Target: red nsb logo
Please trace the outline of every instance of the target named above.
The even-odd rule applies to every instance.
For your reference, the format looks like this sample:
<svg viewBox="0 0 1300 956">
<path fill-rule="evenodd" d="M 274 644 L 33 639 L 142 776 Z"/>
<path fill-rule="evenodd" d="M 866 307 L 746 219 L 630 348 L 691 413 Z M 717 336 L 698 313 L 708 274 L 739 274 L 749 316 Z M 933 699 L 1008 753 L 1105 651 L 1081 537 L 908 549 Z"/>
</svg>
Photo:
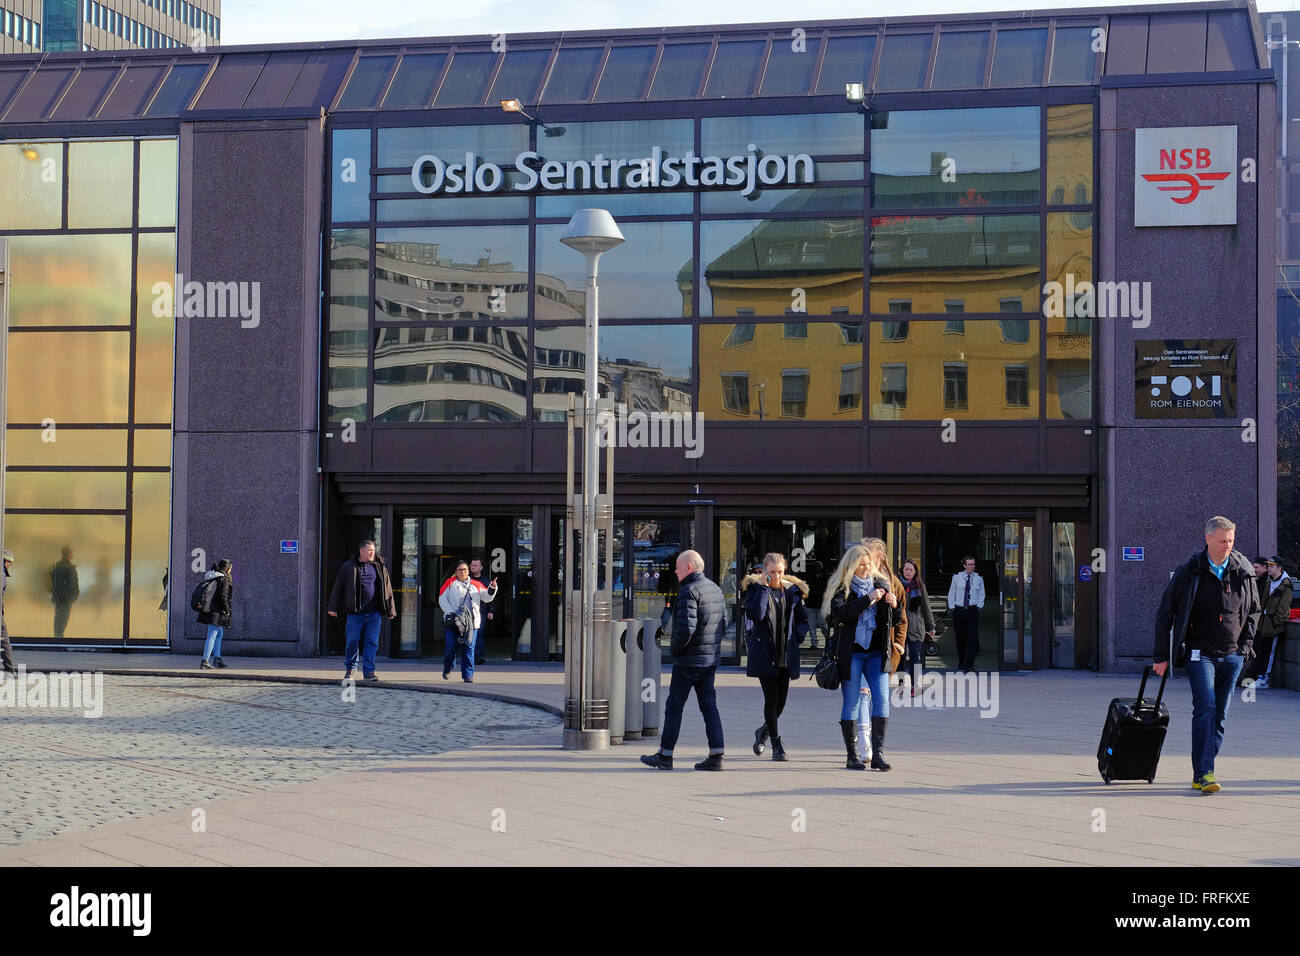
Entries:
<svg viewBox="0 0 1300 956">
<path fill-rule="evenodd" d="M 1156 186 L 1159 190 L 1183 194 L 1169 197 L 1176 203 L 1187 204 L 1196 200 L 1202 192 L 1213 189 L 1215 184 L 1229 177 L 1230 172 L 1172 172 L 1170 173 L 1142 174 L 1142 178 L 1149 182 L 1169 184 Z M 1203 170 L 1211 166 L 1210 148 L 1199 148 L 1160 149 L 1160 169 Z"/>
</svg>

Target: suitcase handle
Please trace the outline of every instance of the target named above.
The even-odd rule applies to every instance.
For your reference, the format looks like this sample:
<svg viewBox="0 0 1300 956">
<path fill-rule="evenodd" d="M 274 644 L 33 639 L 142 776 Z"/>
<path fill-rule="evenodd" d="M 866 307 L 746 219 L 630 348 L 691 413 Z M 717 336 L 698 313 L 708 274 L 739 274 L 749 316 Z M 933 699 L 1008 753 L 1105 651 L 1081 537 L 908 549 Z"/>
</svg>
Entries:
<svg viewBox="0 0 1300 956">
<path fill-rule="evenodd" d="M 1135 712 L 1142 710 L 1144 701 L 1144 691 L 1152 668 L 1148 664 L 1144 669 L 1137 700 L 1134 709 Z M 1157 697 L 1152 709 L 1153 711 L 1158 713 L 1170 668 L 1167 668 L 1162 678 Z"/>
</svg>

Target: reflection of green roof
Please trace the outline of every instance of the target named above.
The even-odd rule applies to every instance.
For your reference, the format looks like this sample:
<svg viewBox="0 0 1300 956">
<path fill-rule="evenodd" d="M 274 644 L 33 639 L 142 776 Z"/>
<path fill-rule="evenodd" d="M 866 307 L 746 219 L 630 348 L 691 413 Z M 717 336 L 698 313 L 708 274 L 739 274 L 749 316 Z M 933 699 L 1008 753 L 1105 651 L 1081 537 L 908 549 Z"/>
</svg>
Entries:
<svg viewBox="0 0 1300 956">
<path fill-rule="evenodd" d="M 794 273 L 804 276 L 862 270 L 863 254 L 863 220 L 815 220 L 765 220 L 757 222 L 750 234 L 704 267 L 705 278 L 748 278 Z"/>
<path fill-rule="evenodd" d="M 971 213 L 937 217 L 873 217 L 871 255 L 873 272 L 877 274 L 913 270 L 932 270 L 938 268 L 976 268 L 1038 265 L 1039 221 L 1037 215 L 1011 216 L 982 216 Z"/>
<path fill-rule="evenodd" d="M 943 208 L 955 205 L 977 207 L 984 205 L 1038 206 L 1039 200 L 1039 170 L 1035 168 L 1008 173 L 965 173 L 958 171 L 954 182 L 945 182 L 936 174 L 905 175 L 873 174 L 872 200 L 874 208 Z"/>
</svg>

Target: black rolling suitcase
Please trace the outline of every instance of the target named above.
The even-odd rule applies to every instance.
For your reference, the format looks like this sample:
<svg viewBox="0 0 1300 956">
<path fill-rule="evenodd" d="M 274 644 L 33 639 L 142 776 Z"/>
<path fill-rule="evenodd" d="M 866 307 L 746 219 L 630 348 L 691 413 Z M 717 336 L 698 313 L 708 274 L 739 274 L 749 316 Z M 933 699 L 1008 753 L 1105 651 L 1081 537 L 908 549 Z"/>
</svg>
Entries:
<svg viewBox="0 0 1300 956">
<path fill-rule="evenodd" d="M 1163 677 L 1155 703 L 1145 700 L 1144 693 L 1151 667 L 1144 670 L 1137 700 L 1114 698 L 1110 703 L 1097 754 L 1099 772 L 1107 785 L 1114 780 L 1145 780 L 1149 783 L 1153 782 L 1170 719 L 1168 708 L 1162 702 L 1168 669 Z"/>
</svg>

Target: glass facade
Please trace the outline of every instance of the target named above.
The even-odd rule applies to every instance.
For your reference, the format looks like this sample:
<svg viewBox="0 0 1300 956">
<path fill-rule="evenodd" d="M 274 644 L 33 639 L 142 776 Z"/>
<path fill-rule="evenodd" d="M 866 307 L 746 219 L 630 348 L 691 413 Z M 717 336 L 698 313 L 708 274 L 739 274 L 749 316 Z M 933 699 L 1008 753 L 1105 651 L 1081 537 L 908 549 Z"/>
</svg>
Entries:
<svg viewBox="0 0 1300 956">
<path fill-rule="evenodd" d="M 117 140 L 0 146 L 0 164 L 16 163 L 23 174 L 0 185 L 0 243 L 8 247 L 8 352 L 5 502 L 5 545 L 17 558 L 5 601 L 6 622 L 14 640 L 22 642 L 160 645 L 166 642 L 164 579 L 169 563 L 171 500 L 171 437 L 174 348 L 173 318 L 155 316 L 155 282 L 173 282 L 176 269 L 177 146 L 175 140 Z M 57 375 L 49 373 L 51 355 L 58 355 Z"/>
<path fill-rule="evenodd" d="M 627 241 L 601 257 L 600 283 L 602 390 L 630 388 L 645 409 L 694 409 L 719 420 L 783 418 L 866 424 L 906 420 L 1091 420 L 1093 334 L 1090 317 L 1046 311 L 1051 285 L 1091 277 L 1095 106 L 1082 104 L 791 113 L 673 118 L 573 121 L 554 128 L 508 120 L 484 125 L 367 127 L 332 130 L 325 413 L 330 422 L 562 422 L 568 394 L 580 392 L 587 277 L 583 258 L 559 242 L 573 211 L 596 204 L 614 214 Z M 899 34 L 879 50 L 859 37 L 830 37 L 822 72 L 858 60 L 909 74 L 904 87 L 975 85 L 976 70 L 1005 82 L 1042 66 L 1045 32 L 1029 30 L 942 32 L 931 78 L 917 71 L 930 34 Z M 655 47 L 614 47 L 600 83 L 647 84 Z M 444 174 L 426 161 L 412 182 L 411 166 L 424 155 L 464 164 L 466 187 L 447 195 Z M 671 84 L 717 89 L 750 79 L 678 75 Z M 663 157 L 694 157 L 690 177 L 683 159 L 675 181 L 650 181 L 650 166 L 666 177 Z M 564 98 L 595 81 L 589 48 L 574 48 L 572 57 L 589 69 Z M 749 64 L 756 46 L 738 42 L 715 62 Z M 1019 50 L 1028 67 L 997 66 Z M 475 361 L 447 355 L 486 345 Z M 683 56 L 694 44 L 664 47 L 663 56 Z M 524 170 L 515 161 L 528 150 L 538 155 Z M 520 59 L 520 75 L 532 84 L 534 72 Z M 627 373 L 634 362 L 656 371 Z M 720 157 L 710 179 L 708 156 Z"/>
</svg>

